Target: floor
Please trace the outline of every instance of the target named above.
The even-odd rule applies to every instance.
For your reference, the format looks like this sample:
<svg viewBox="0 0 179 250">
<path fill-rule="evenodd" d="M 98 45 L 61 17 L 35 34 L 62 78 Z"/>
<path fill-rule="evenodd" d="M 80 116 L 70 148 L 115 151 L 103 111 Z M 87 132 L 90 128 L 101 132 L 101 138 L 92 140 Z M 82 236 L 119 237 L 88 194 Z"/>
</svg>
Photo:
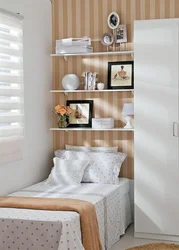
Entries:
<svg viewBox="0 0 179 250">
<path fill-rule="evenodd" d="M 141 239 L 134 238 L 134 229 L 133 225 L 129 227 L 125 235 L 121 237 L 121 240 L 114 245 L 110 250 L 125 250 L 131 247 L 135 246 L 148 244 L 153 243 L 158 241 L 153 240 Z"/>
</svg>

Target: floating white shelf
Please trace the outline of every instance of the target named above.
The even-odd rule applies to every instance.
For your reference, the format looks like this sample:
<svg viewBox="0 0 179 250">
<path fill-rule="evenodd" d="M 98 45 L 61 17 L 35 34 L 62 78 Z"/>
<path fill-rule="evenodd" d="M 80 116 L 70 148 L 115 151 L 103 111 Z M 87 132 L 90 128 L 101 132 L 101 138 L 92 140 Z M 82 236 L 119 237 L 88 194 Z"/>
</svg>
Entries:
<svg viewBox="0 0 179 250">
<path fill-rule="evenodd" d="M 51 93 L 66 93 L 64 94 L 73 93 L 90 93 L 88 92 L 93 93 L 108 92 L 134 92 L 134 89 L 106 89 L 102 90 L 50 90 Z"/>
<path fill-rule="evenodd" d="M 124 132 L 122 131 L 128 131 L 126 132 L 130 131 L 134 131 L 134 129 L 117 128 L 107 129 L 102 129 L 86 128 L 50 128 L 51 131 L 120 131 Z"/>
<path fill-rule="evenodd" d="M 67 60 L 67 57 L 82 56 L 86 56 L 84 57 L 89 56 L 108 56 L 112 55 L 110 56 L 117 55 L 127 55 L 131 54 L 132 57 L 134 53 L 134 51 L 115 51 L 113 52 L 98 52 L 88 53 L 84 53 L 68 54 L 51 54 L 52 57 L 64 57 L 65 60 Z"/>
</svg>

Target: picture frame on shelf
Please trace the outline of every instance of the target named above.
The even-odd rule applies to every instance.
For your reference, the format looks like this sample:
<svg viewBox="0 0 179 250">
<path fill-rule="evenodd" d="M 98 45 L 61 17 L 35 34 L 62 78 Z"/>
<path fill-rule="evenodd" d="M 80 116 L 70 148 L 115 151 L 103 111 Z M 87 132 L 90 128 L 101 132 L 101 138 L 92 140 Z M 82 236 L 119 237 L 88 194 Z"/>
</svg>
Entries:
<svg viewBox="0 0 179 250">
<path fill-rule="evenodd" d="M 105 46 L 111 46 L 114 42 L 114 38 L 113 34 L 108 32 L 109 33 L 104 33 L 101 39 L 101 43 Z"/>
<path fill-rule="evenodd" d="M 68 127 L 75 128 L 92 128 L 92 122 L 93 104 L 93 100 L 67 100 L 66 105 L 70 107 L 72 110 L 72 112 L 70 116 L 69 123 Z"/>
<path fill-rule="evenodd" d="M 134 62 L 132 61 L 127 61 L 125 62 L 109 62 L 108 65 L 108 89 L 134 89 Z"/>
<path fill-rule="evenodd" d="M 115 33 L 115 39 L 116 43 L 126 43 L 127 41 L 127 28 L 125 24 L 122 24 L 118 26 Z"/>
<path fill-rule="evenodd" d="M 109 15 L 107 20 L 109 28 L 113 30 L 114 30 L 118 27 L 120 23 L 120 19 L 119 15 L 115 12 L 111 12 Z"/>
</svg>

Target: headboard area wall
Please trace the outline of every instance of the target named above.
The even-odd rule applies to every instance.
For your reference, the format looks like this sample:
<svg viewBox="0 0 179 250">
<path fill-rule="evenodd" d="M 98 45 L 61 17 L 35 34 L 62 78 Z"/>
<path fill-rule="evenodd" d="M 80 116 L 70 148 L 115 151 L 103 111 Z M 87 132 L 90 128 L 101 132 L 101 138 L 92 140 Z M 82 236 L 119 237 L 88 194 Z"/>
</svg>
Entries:
<svg viewBox="0 0 179 250">
<path fill-rule="evenodd" d="M 106 51 L 106 47 L 103 46 L 100 41 L 103 34 L 110 31 L 107 24 L 107 16 L 113 11 L 118 13 L 121 20 L 121 24 L 127 24 L 127 29 L 128 43 L 121 44 L 120 50 L 133 50 L 133 21 L 137 20 L 167 18 L 179 17 L 179 0 L 53 0 L 53 53 L 55 53 L 55 40 L 70 37 L 82 37 L 87 36 L 92 38 L 92 44 L 95 51 Z M 126 152 L 128 156 L 123 165 L 120 175 L 124 177 L 134 179 L 133 168 L 133 157 L 134 143 L 133 132 L 99 131 L 71 131 L 67 132 L 63 131 L 54 131 L 54 150 L 58 148 L 64 149 L 65 144 L 75 145 L 96 146 L 118 146 L 120 151 Z M 81 77 L 85 71 L 99 72 L 99 81 L 107 84 L 107 70 L 108 62 L 115 61 L 128 61 L 134 59 L 129 55 L 114 55 L 116 56 L 70 57 L 66 61 L 61 57 L 53 58 L 53 85 L 54 89 L 63 89 L 61 84 L 63 76 L 69 73 L 73 73 Z M 121 113 L 124 102 L 133 102 L 134 97 L 132 92 L 108 92 L 106 93 L 71 93 L 67 96 L 62 93 L 58 93 L 54 94 L 54 106 L 58 104 L 66 104 L 66 99 L 73 100 L 94 100 L 94 117 L 113 117 L 115 120 L 115 127 L 120 127 L 124 126 L 124 121 Z M 54 127 L 56 127 L 57 120 L 54 116 Z M 115 48 L 111 47 L 111 51 Z"/>
</svg>

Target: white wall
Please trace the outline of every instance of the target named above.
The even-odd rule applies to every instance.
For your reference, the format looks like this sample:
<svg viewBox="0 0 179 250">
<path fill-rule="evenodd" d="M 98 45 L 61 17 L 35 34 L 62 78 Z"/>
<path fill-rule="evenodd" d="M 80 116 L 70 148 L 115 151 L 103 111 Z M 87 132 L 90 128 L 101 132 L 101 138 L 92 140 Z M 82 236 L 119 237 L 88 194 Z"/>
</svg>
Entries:
<svg viewBox="0 0 179 250">
<path fill-rule="evenodd" d="M 50 170 L 51 164 L 53 143 L 52 139 L 52 135 L 49 131 L 52 119 L 52 97 L 49 92 L 51 88 L 51 62 L 50 55 L 52 44 L 51 25 L 51 4 L 50 0 L 0 0 L 0 8 L 2 8 L 17 13 L 19 13 L 24 16 L 24 67 L 25 101 L 25 139 L 24 158 L 22 161 L 0 166 L 0 195 L 4 195 L 42 180 L 46 177 Z"/>
</svg>

